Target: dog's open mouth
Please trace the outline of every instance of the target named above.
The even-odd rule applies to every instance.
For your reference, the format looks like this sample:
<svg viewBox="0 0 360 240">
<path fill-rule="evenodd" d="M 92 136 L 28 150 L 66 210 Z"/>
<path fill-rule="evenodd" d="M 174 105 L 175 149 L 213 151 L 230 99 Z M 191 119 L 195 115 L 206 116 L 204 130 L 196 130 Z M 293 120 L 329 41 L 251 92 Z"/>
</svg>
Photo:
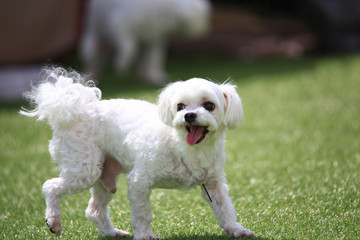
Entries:
<svg viewBox="0 0 360 240">
<path fill-rule="evenodd" d="M 208 131 L 207 127 L 201 126 L 197 126 L 189 125 L 185 127 L 188 132 L 187 139 L 187 143 L 191 146 L 192 146 L 199 143 L 204 139 L 206 135 L 209 131 Z"/>
</svg>

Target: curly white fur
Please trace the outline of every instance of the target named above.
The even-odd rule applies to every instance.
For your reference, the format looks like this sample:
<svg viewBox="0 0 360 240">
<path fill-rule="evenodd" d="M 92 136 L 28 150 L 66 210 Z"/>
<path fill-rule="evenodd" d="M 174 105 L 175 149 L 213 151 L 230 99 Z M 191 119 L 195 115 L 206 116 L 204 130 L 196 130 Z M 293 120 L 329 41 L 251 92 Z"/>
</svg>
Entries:
<svg viewBox="0 0 360 240">
<path fill-rule="evenodd" d="M 132 211 L 132 225 L 134 229 L 134 239 L 156 239 L 150 225 L 152 220 L 149 196 L 153 188 L 172 188 L 187 189 L 201 184 L 205 185 L 212 201 L 210 202 L 206 192 L 202 189 L 203 198 L 209 202 L 220 225 L 226 233 L 234 237 L 245 237 L 254 236 L 253 232 L 244 228 L 241 224 L 236 222 L 236 213 L 229 197 L 223 168 L 225 163 L 224 140 L 226 128 L 233 128 L 240 124 L 243 115 L 241 101 L 233 85 L 227 84 L 219 85 L 203 79 L 197 78 L 171 84 L 164 89 L 159 97 L 158 106 L 145 101 L 117 99 L 109 100 L 100 100 L 101 93 L 99 89 L 84 81 L 82 77 L 74 72 L 67 72 L 62 69 L 50 70 L 46 80 L 26 96 L 36 105 L 34 111 L 20 111 L 24 115 L 36 117 L 40 120 L 47 119 L 53 131 L 53 137 L 50 142 L 49 149 L 52 157 L 59 165 L 61 177 L 47 180 L 42 187 L 46 202 L 46 217 L 50 230 L 59 236 L 61 232 L 60 207 L 61 195 L 72 194 L 91 188 L 92 196 L 85 214 L 99 229 L 101 236 L 128 236 L 129 233 L 114 228 L 110 219 L 107 208 L 112 196 L 113 189 L 107 184 L 107 180 L 114 181 L 120 172 L 127 175 L 128 183 L 128 195 Z M 114 174 L 116 167 L 111 167 L 116 165 L 119 170 Z"/>
</svg>

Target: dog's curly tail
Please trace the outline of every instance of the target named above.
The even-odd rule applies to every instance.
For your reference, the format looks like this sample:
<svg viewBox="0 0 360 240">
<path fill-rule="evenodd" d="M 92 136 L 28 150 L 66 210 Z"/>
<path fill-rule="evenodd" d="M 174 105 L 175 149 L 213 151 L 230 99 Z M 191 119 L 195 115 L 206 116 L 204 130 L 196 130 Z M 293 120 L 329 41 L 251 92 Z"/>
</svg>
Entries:
<svg viewBox="0 0 360 240">
<path fill-rule="evenodd" d="M 55 126 L 70 127 L 74 122 L 87 115 L 87 110 L 86 105 L 93 102 L 100 101 L 101 97 L 101 91 L 95 87 L 95 83 L 92 81 L 87 81 L 85 78 L 75 71 L 68 71 L 63 68 L 58 67 L 56 68 L 45 68 L 41 73 L 43 81 L 29 92 L 24 94 L 25 98 L 28 99 L 32 106 L 34 107 L 33 110 L 27 110 L 23 108 L 20 112 L 20 114 L 31 117 L 36 117 L 40 120 L 48 119 L 50 126 Z"/>
</svg>

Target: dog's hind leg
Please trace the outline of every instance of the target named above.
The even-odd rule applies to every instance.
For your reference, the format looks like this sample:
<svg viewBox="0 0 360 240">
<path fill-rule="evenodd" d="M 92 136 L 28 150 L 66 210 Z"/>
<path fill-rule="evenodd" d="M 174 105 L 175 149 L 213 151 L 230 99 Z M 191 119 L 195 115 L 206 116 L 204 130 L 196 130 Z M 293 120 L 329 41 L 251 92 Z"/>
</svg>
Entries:
<svg viewBox="0 0 360 240">
<path fill-rule="evenodd" d="M 50 231 L 58 236 L 61 234 L 61 214 L 60 207 L 61 197 L 66 194 L 72 194 L 81 192 L 92 187 L 101 174 L 101 165 L 96 163 L 92 164 L 87 163 L 85 166 L 83 162 L 79 161 L 80 165 L 74 165 L 74 168 L 61 169 L 61 173 L 59 178 L 55 178 L 48 180 L 44 183 L 42 191 L 45 198 L 46 204 L 46 210 L 45 215 L 48 227 L 49 227 Z"/>
<path fill-rule="evenodd" d="M 73 178 L 70 180 L 61 177 L 59 178 L 54 178 L 46 181 L 43 186 L 43 194 L 45 198 L 46 204 L 46 210 L 45 215 L 46 221 L 50 231 L 60 237 L 61 231 L 61 214 L 60 207 L 61 197 L 66 194 L 71 194 L 78 193 L 86 189 L 90 188 L 93 184 L 100 176 L 100 169 L 98 175 L 88 177 L 85 179 L 81 178 L 77 179 Z"/>
<path fill-rule="evenodd" d="M 89 202 L 86 212 L 86 216 L 89 220 L 93 222 L 99 230 L 102 236 L 113 237 L 121 237 L 130 236 L 130 233 L 114 228 L 114 227 L 109 216 L 108 209 L 108 205 L 114 195 L 104 186 L 103 182 L 99 179 L 91 189 L 92 197 Z"/>
<path fill-rule="evenodd" d="M 45 198 L 46 204 L 46 211 L 45 216 L 47 224 L 51 232 L 57 235 L 58 236 L 60 236 L 61 232 L 61 221 L 60 214 L 61 216 L 60 205 L 61 197 L 64 193 L 64 190 L 62 182 L 63 182 L 61 178 L 54 178 L 49 180 L 48 180 L 44 183 L 43 188 L 43 193 Z"/>
</svg>

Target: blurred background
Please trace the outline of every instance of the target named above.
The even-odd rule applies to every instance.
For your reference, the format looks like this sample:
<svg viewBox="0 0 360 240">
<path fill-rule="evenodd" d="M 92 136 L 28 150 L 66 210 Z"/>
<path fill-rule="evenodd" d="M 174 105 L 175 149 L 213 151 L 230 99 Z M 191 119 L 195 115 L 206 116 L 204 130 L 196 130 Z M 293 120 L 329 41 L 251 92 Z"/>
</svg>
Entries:
<svg viewBox="0 0 360 240">
<path fill-rule="evenodd" d="M 296 59 L 315 54 L 343 54 L 360 52 L 360 2 L 356 0 L 274 0 L 270 1 L 262 0 L 212 0 L 208 31 L 195 39 L 182 39 L 170 34 L 166 42 L 166 54 L 175 57 L 182 53 L 190 57 L 198 54 L 227 56 L 242 61 L 252 61 L 258 59 L 269 59 L 273 58 Z M 79 47 L 84 30 L 88 24 L 87 20 L 89 0 L 13 0 L 11 1 L 0 1 L 0 101 L 17 101 L 22 98 L 22 93 L 30 88 L 30 81 L 35 81 L 43 65 L 57 64 L 83 71 L 83 62 L 79 56 Z M 122 81 L 120 76 L 113 81 Z M 179 78 L 176 76 L 171 76 L 170 80 Z M 139 81 L 135 84 L 147 84 Z M 101 82 L 101 74 L 98 80 Z M 166 59 L 164 64 L 166 70 Z M 111 68 L 105 70 L 113 71 Z"/>
</svg>

